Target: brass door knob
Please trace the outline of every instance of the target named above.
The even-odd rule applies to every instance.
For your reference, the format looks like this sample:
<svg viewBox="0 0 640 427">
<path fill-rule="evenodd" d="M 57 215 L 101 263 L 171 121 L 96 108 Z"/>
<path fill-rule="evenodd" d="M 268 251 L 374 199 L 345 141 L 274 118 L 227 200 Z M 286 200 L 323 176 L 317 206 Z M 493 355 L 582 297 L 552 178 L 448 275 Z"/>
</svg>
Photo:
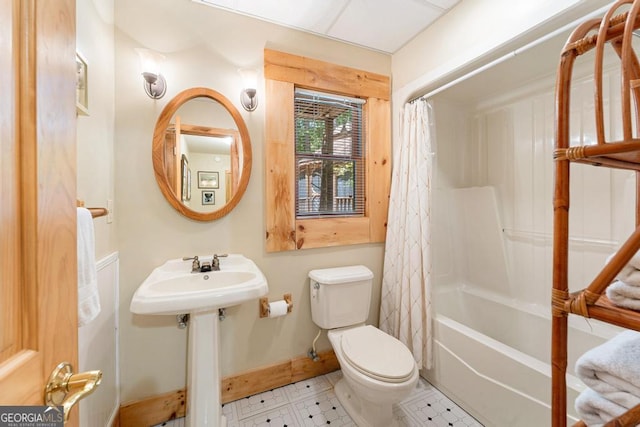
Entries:
<svg viewBox="0 0 640 427">
<path fill-rule="evenodd" d="M 62 362 L 53 370 L 45 387 L 44 395 L 45 404 L 49 406 L 63 406 L 64 410 L 64 420 L 67 421 L 72 407 L 81 399 L 92 393 L 99 385 L 102 379 L 102 372 L 99 370 L 89 371 L 77 374 L 73 374 L 73 369 L 70 363 L 66 362 Z"/>
</svg>

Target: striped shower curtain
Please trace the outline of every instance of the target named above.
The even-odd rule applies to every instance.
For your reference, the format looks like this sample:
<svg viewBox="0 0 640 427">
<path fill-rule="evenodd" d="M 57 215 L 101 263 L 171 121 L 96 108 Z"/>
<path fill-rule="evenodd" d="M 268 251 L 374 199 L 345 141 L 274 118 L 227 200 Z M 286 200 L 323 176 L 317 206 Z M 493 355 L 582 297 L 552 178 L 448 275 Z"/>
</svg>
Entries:
<svg viewBox="0 0 640 427">
<path fill-rule="evenodd" d="M 431 108 L 427 100 L 419 99 L 405 105 L 402 116 L 401 139 L 394 143 L 393 152 L 394 157 L 384 263 L 379 327 L 405 344 L 412 353 L 419 367 L 429 369 L 432 361 L 431 290 L 431 190 L 433 153 L 430 122 Z"/>
</svg>

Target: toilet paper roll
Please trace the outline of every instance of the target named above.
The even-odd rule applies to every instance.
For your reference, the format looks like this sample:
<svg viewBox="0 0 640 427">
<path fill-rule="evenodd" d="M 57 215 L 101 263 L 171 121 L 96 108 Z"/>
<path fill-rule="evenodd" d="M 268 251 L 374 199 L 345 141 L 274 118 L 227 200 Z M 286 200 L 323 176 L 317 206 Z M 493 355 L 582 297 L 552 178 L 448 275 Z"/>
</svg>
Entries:
<svg viewBox="0 0 640 427">
<path fill-rule="evenodd" d="M 278 301 L 272 302 L 269 303 L 269 313 L 268 317 L 277 317 L 286 315 L 288 310 L 288 305 L 286 301 L 282 300 Z"/>
</svg>

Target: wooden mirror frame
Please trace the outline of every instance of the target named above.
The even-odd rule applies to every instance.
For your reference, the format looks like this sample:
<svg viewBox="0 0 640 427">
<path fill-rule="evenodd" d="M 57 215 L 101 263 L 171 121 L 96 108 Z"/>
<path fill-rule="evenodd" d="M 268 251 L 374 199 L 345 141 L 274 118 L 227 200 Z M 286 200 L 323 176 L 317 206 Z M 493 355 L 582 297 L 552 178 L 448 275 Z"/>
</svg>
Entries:
<svg viewBox="0 0 640 427">
<path fill-rule="evenodd" d="M 231 102 L 222 94 L 209 88 L 197 87 L 184 90 L 171 99 L 163 109 L 158 118 L 153 135 L 152 150 L 152 159 L 155 177 L 159 187 L 166 200 L 179 212 L 186 217 L 199 221 L 209 221 L 218 219 L 226 215 L 237 205 L 244 194 L 250 178 L 252 162 L 252 153 L 250 137 L 245 123 L 239 112 Z M 197 212 L 184 205 L 181 201 L 180 196 L 174 193 L 168 180 L 164 167 L 164 148 L 165 134 L 172 118 L 181 106 L 189 100 L 201 97 L 209 98 L 221 104 L 231 115 L 238 129 L 241 140 L 243 161 L 238 186 L 231 199 L 220 209 L 210 212 Z"/>
</svg>

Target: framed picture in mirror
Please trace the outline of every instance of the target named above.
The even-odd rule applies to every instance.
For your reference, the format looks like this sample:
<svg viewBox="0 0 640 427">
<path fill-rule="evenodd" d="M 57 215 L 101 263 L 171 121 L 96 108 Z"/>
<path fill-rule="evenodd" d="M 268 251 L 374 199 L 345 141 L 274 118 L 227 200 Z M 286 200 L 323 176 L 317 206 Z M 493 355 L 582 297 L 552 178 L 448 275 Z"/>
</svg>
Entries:
<svg viewBox="0 0 640 427">
<path fill-rule="evenodd" d="M 198 171 L 198 188 L 207 189 L 219 189 L 219 173 L 211 171 Z"/>
<path fill-rule="evenodd" d="M 214 205 L 215 203 L 215 192 L 211 191 L 202 191 L 202 205 Z"/>
</svg>

